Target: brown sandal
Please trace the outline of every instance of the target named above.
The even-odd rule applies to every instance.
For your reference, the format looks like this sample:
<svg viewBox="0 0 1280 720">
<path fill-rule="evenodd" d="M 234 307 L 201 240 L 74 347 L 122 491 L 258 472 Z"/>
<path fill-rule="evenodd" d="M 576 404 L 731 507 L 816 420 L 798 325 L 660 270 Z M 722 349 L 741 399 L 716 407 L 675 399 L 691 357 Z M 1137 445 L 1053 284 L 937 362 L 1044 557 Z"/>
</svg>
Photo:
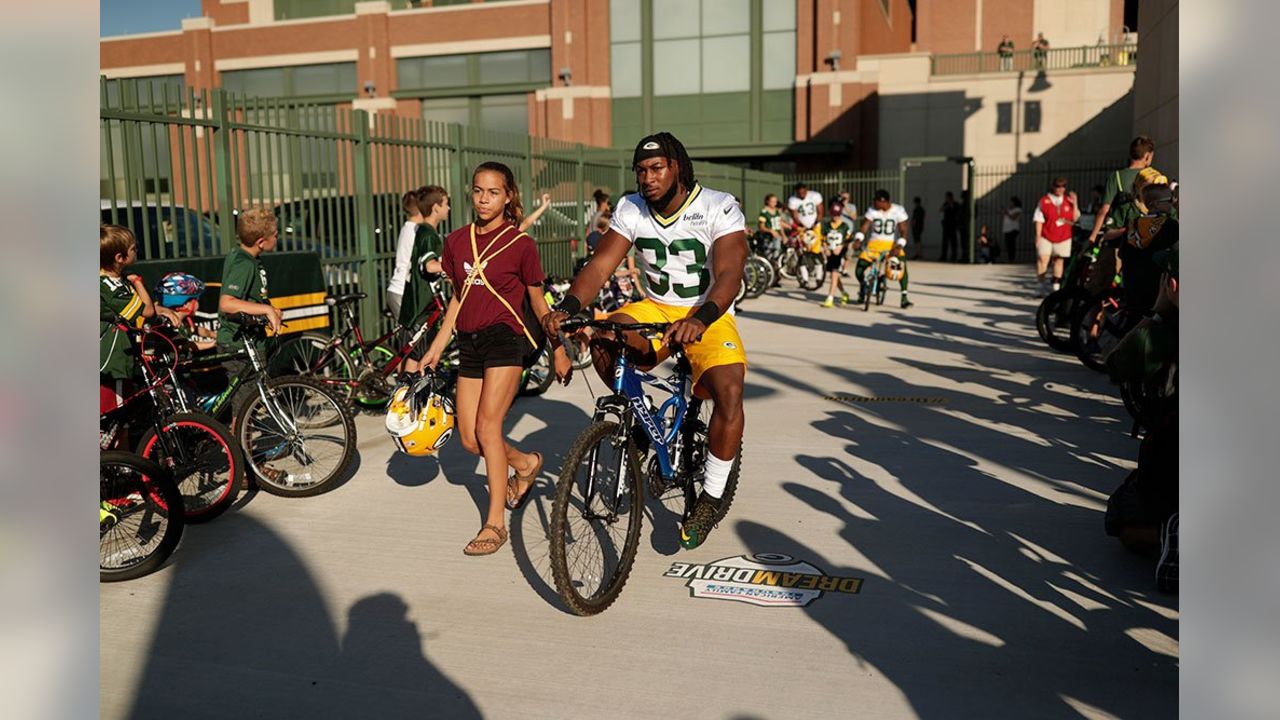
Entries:
<svg viewBox="0 0 1280 720">
<path fill-rule="evenodd" d="M 543 468 L 544 459 L 541 453 L 535 451 L 531 453 L 537 458 L 534 470 L 526 475 L 515 473 L 509 478 L 507 488 L 506 507 L 510 510 L 520 509 L 530 498 L 535 483 Z M 517 487 L 516 483 L 525 482 L 529 484 L 524 493 L 516 497 L 512 491 Z"/>
<path fill-rule="evenodd" d="M 490 555 L 496 552 L 508 540 L 508 534 L 506 530 L 490 524 L 486 524 L 482 527 L 481 534 L 485 530 L 491 530 L 497 535 L 498 539 L 481 539 L 479 534 L 464 547 L 464 554 L 470 556 Z"/>
</svg>

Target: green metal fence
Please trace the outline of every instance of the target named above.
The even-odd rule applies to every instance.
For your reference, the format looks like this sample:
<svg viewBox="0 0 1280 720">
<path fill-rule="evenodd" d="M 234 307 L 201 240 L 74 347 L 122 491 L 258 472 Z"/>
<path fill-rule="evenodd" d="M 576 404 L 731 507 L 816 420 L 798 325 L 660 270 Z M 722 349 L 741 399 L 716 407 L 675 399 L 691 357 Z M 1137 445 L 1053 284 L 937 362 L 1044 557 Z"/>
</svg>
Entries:
<svg viewBox="0 0 1280 720">
<path fill-rule="evenodd" d="M 372 325 L 381 321 L 377 309 L 393 266 L 396 240 L 403 218 L 399 200 L 404 191 L 426 184 L 443 185 L 454 197 L 453 223 L 468 217 L 465 189 L 472 168 L 489 159 L 511 165 L 519 183 L 526 212 L 534 210 L 542 193 L 551 195 L 551 206 L 531 229 L 548 274 L 567 276 L 594 208 L 591 192 L 600 187 L 616 199 L 633 185 L 629 153 L 422 119 L 369 114 L 365 111 L 234 95 L 221 90 L 185 91 L 103 79 L 100 104 L 102 221 L 128 225 L 138 236 L 143 259 L 198 257 L 226 254 L 234 241 L 234 218 L 242 207 L 271 206 L 280 220 L 282 250 L 318 252 L 331 292 L 365 291 L 378 300 L 364 303 L 362 321 Z M 782 175 L 699 161 L 694 169 L 705 185 L 737 195 L 750 215 L 768 192 L 781 192 Z"/>
<path fill-rule="evenodd" d="M 934 55 L 931 59 L 931 71 L 933 75 L 945 75 L 1059 70 L 1077 68 L 1093 68 L 1113 66 L 1135 66 L 1137 59 L 1137 44 L 1118 44 L 1055 48 L 1042 51 L 1020 50 L 1002 57 L 998 52 L 986 52 Z"/>
</svg>

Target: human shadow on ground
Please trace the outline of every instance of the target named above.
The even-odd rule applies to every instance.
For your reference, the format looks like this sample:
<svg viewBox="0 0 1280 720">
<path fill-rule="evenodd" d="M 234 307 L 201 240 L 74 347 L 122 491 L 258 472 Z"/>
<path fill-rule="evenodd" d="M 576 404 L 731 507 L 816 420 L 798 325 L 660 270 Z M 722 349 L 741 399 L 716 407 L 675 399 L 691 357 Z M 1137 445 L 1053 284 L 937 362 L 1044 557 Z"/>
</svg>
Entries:
<svg viewBox="0 0 1280 720">
<path fill-rule="evenodd" d="M 133 699 L 130 717 L 226 718 L 231 717 L 480 717 L 472 700 L 425 656 L 422 639 L 414 623 L 406 617 L 406 603 L 391 593 L 378 593 L 358 601 L 351 607 L 345 636 L 339 641 L 337 624 L 308 568 L 288 542 L 266 525 L 242 513 L 220 519 L 215 532 L 188 533 L 168 578 L 169 583 Z"/>
<path fill-rule="evenodd" d="M 1153 602 L 1161 611 L 1137 603 L 1148 596 L 1149 572 L 1135 573 L 1132 560 L 1112 554 L 1100 562 L 1087 551 L 1104 539 L 1056 537 L 1053 532 L 1076 524 L 1089 511 L 1031 499 L 975 469 L 970 459 L 919 443 L 908 434 L 891 434 L 866 426 L 859 442 L 846 451 L 876 466 L 873 479 L 853 468 L 843 455 L 795 457 L 800 465 L 831 485 L 828 491 L 790 482 L 782 486 L 793 498 L 842 523 L 838 535 L 848 548 L 824 554 L 777 530 L 752 521 L 738 521 L 734 528 L 751 553 L 781 553 L 813 562 L 827 574 L 865 578 L 860 595 L 820 599 L 803 612 L 842 642 L 856 659 L 893 681 L 920 717 L 1080 717 L 1082 709 L 1095 708 L 1124 717 L 1171 717 L 1177 712 L 1177 658 L 1175 622 L 1161 599 Z"/>
</svg>

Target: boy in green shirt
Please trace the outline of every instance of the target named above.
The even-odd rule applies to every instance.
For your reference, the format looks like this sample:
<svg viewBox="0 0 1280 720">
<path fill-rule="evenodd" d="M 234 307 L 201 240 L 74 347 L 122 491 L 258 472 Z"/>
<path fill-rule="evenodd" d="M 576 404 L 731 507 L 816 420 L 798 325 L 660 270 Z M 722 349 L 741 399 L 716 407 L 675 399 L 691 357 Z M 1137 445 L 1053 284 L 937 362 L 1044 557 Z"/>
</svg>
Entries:
<svg viewBox="0 0 1280 720">
<path fill-rule="evenodd" d="M 405 332 L 402 342 L 406 342 L 418 328 L 418 323 L 425 321 L 424 311 L 435 296 L 430 281 L 438 277 L 442 270 L 440 259 L 443 249 L 443 239 L 437 230 L 440 223 L 448 219 L 450 208 L 449 196 L 441 186 L 429 185 L 420 190 L 417 200 L 423 219 L 416 233 L 398 319 Z M 404 362 L 405 374 L 415 374 L 420 371 L 422 358 L 434 337 L 434 331 L 429 331 L 418 342 Z"/>
<path fill-rule="evenodd" d="M 278 307 L 270 305 L 266 272 L 260 261 L 260 254 L 274 249 L 278 242 L 277 221 L 269 209 L 255 208 L 241 213 L 237 219 L 236 232 L 240 244 L 229 253 L 224 263 L 218 308 L 220 312 L 217 342 L 220 349 L 233 351 L 240 349 L 234 338 L 241 325 L 228 316 L 237 313 L 267 317 L 272 334 L 278 334 L 282 325 L 282 314 Z"/>
<path fill-rule="evenodd" d="M 154 317 L 158 312 L 176 324 L 177 318 L 172 311 L 154 305 L 140 276 L 125 271 L 137 260 L 137 244 L 133 233 L 125 227 L 107 224 L 100 227 L 100 383 L 104 386 L 130 380 L 135 372 L 135 361 L 130 339 L 117 325 L 118 319 L 139 328 L 145 319 Z"/>
</svg>

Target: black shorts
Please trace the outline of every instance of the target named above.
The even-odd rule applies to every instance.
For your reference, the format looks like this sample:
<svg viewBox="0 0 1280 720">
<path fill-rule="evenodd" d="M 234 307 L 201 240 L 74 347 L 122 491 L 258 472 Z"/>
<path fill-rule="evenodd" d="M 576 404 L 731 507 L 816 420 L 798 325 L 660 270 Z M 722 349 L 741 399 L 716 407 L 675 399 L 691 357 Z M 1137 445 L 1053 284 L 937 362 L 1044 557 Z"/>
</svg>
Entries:
<svg viewBox="0 0 1280 720">
<path fill-rule="evenodd" d="M 469 378 L 483 378 L 485 369 L 493 367 L 523 367 L 523 358 L 529 344 L 524 335 L 518 335 L 506 324 L 496 324 L 471 333 L 458 331 L 457 340 L 459 351 L 459 376 Z"/>
<path fill-rule="evenodd" d="M 838 272 L 845 258 L 845 254 L 842 250 L 842 252 L 826 256 L 826 270 L 829 272 Z"/>
</svg>

